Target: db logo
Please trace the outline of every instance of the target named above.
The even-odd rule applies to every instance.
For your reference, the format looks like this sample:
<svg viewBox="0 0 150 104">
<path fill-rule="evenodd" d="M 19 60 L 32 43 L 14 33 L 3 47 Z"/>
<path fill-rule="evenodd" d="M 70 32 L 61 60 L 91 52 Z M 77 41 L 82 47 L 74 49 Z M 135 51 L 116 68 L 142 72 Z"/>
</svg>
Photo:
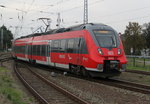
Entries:
<svg viewBox="0 0 150 104">
<path fill-rule="evenodd" d="M 114 55 L 114 52 L 113 51 L 109 51 L 108 54 L 109 55 Z"/>
</svg>

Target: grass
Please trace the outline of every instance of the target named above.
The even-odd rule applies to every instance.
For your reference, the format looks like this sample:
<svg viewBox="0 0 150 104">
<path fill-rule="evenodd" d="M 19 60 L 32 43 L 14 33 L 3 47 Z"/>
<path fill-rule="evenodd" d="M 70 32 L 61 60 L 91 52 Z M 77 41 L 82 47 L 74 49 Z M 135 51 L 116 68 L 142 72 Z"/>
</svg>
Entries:
<svg viewBox="0 0 150 104">
<path fill-rule="evenodd" d="M 22 94 L 24 93 L 20 91 L 22 90 L 19 90 L 16 86 L 15 82 L 14 82 L 13 78 L 12 78 L 10 73 L 11 73 L 10 71 L 4 68 L 1 68 L 0 66 L 0 94 L 4 95 L 6 99 L 10 100 L 12 103 L 13 104 L 28 104 L 27 102 L 23 101 L 24 95 Z"/>
<path fill-rule="evenodd" d="M 150 61 L 147 59 L 145 59 L 146 63 L 145 61 L 145 66 L 144 63 L 144 59 L 139 58 L 135 58 L 135 62 L 133 59 L 134 58 L 128 58 L 127 69 L 136 70 L 149 71 L 150 71 Z"/>
<path fill-rule="evenodd" d="M 148 67 L 143 67 L 133 66 L 129 66 L 128 64 L 127 69 L 132 70 L 137 70 L 146 71 L 150 71 L 150 68 Z"/>
</svg>

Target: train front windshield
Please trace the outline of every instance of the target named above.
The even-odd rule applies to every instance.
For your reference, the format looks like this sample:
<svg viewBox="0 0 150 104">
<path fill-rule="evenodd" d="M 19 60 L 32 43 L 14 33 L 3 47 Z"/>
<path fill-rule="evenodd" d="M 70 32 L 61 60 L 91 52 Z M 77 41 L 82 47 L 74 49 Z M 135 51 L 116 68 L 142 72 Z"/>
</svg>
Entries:
<svg viewBox="0 0 150 104">
<path fill-rule="evenodd" d="M 118 38 L 115 34 L 115 32 L 108 30 L 95 30 L 93 31 L 96 38 L 98 42 L 100 47 L 107 48 L 116 48 L 117 47 L 119 43 L 118 44 L 119 39 Z"/>
</svg>

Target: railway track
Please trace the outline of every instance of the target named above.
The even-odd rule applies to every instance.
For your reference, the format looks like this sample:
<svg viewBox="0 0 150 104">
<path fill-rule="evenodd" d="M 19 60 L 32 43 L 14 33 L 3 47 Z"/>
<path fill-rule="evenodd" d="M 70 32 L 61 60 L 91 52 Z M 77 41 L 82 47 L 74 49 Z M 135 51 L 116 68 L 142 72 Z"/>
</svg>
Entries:
<svg viewBox="0 0 150 104">
<path fill-rule="evenodd" d="M 11 56 L 11 53 L 9 52 L 5 52 L 7 53 L 4 52 L 2 53 L 0 53 L 0 57 L 6 57 Z"/>
<path fill-rule="evenodd" d="M 145 85 L 137 83 L 135 83 L 123 80 L 115 79 L 111 79 L 97 78 L 86 78 L 81 76 L 77 76 L 70 74 L 69 75 L 69 76 L 76 77 L 86 80 L 93 81 L 91 82 L 103 83 L 103 84 L 116 87 L 129 90 L 142 93 L 146 94 L 150 94 L 150 86 L 149 85 Z M 46 69 L 44 68 L 43 68 L 44 70 Z M 41 66 L 40 68 L 42 68 Z"/>
<path fill-rule="evenodd" d="M 126 72 L 134 73 L 146 75 L 150 75 L 150 72 L 149 71 L 145 71 L 135 70 L 126 70 Z"/>
<path fill-rule="evenodd" d="M 95 82 L 101 83 L 112 86 L 121 88 L 126 89 L 132 91 L 139 92 L 145 94 L 150 94 L 150 86 L 149 85 L 145 85 L 137 83 L 135 83 L 127 81 L 116 79 L 103 79 L 99 80 L 95 80 Z"/>
<path fill-rule="evenodd" d="M 44 104 L 89 104 L 89 103 L 80 98 L 65 90 L 59 86 L 52 82 L 49 82 L 51 81 L 44 78 L 44 77 L 39 74 L 34 72 L 28 67 L 26 69 L 26 66 L 23 67 L 19 65 L 15 66 L 14 65 L 15 71 L 17 75 L 21 80 L 29 89 L 40 102 Z"/>
<path fill-rule="evenodd" d="M 103 83 L 103 84 L 116 87 L 129 90 L 142 93 L 145 94 L 150 94 L 150 86 L 148 85 L 141 84 L 127 81 L 118 79 L 111 79 L 97 78 L 87 78 L 80 76 L 76 76 L 73 74 L 69 74 L 69 76 L 79 78 L 90 81 L 99 83 Z M 46 68 L 39 67 L 42 69 L 46 70 Z M 62 73 L 62 71 L 59 72 Z"/>
<path fill-rule="evenodd" d="M 5 62 L 13 59 L 12 58 L 12 57 L 10 53 L 1 53 L 0 56 L 0 65 L 3 66 L 3 62 Z"/>
</svg>

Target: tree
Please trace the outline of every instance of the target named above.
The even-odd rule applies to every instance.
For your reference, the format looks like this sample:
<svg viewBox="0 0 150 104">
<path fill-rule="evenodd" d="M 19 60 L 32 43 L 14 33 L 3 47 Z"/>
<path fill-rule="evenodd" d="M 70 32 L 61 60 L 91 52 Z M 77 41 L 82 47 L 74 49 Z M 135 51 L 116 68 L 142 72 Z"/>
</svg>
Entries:
<svg viewBox="0 0 150 104">
<path fill-rule="evenodd" d="M 144 29 L 142 30 L 143 32 L 143 37 L 144 37 L 146 42 L 145 45 L 145 50 L 148 49 L 150 50 L 150 23 L 146 23 L 145 25 L 144 23 Z M 149 53 L 150 55 L 150 52 Z"/>
<path fill-rule="evenodd" d="M 1 42 L 1 37 L 2 33 L 1 35 L 3 29 L 3 47 L 0 48 L 3 50 L 7 48 L 11 48 L 11 40 L 13 39 L 13 35 L 10 30 L 7 29 L 6 26 L 2 25 L 4 26 L 0 27 L 0 40 Z"/>
<path fill-rule="evenodd" d="M 129 24 L 130 25 L 126 26 L 126 29 L 124 34 L 125 40 L 124 45 L 126 54 L 140 55 L 141 54 L 141 50 L 142 50 L 145 44 L 145 41 L 142 35 L 142 29 L 140 25 L 138 23 L 134 22 L 129 22 Z M 133 51 L 133 53 L 131 53 L 131 48 Z"/>
</svg>

